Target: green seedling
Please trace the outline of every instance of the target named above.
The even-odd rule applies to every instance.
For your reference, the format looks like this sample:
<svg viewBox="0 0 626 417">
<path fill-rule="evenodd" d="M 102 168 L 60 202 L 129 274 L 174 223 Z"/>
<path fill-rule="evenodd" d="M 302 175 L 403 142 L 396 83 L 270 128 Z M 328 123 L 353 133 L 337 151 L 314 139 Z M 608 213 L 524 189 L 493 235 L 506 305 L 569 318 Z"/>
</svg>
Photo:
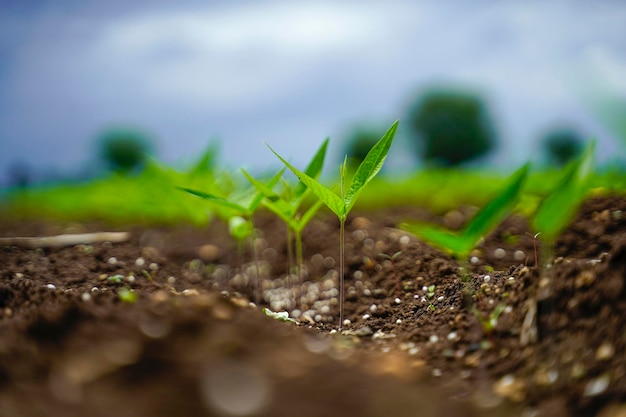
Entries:
<svg viewBox="0 0 626 417">
<path fill-rule="evenodd" d="M 435 293 L 436 286 L 434 285 L 429 285 L 431 286 L 427 287 L 427 294 L 428 298 L 430 298 L 434 297 Z"/>
<path fill-rule="evenodd" d="M 377 175 L 384 163 L 398 126 L 397 120 L 383 136 L 370 150 L 358 168 L 346 192 L 344 192 L 347 162 L 347 155 L 340 169 L 340 192 L 339 196 L 313 178 L 293 166 L 270 147 L 272 151 L 299 179 L 309 189 L 337 216 L 340 222 L 340 265 L 339 269 L 340 295 L 340 309 L 339 328 L 343 327 L 344 279 L 344 248 L 345 222 L 359 195 L 365 186 Z"/>
<path fill-rule="evenodd" d="M 141 272 L 146 278 L 149 282 L 153 282 L 153 279 L 151 275 L 147 270 L 143 269 Z"/>
<path fill-rule="evenodd" d="M 401 228 L 414 234 L 430 244 L 450 254 L 465 266 L 469 255 L 481 238 L 489 234 L 513 209 L 517 203 L 529 171 L 530 164 L 527 163 L 512 174 L 504 188 L 476 214 L 472 219 L 458 234 L 442 228 L 426 224 L 414 223 L 403 224 Z"/>
<path fill-rule="evenodd" d="M 498 320 L 500 316 L 506 307 L 504 304 L 498 304 L 486 319 L 474 305 L 472 309 L 471 308 L 472 312 L 479 321 L 482 327 L 486 334 L 490 337 L 497 326 Z"/>
<path fill-rule="evenodd" d="M 399 257 L 402 253 L 401 251 L 396 251 L 393 255 L 389 255 L 384 253 L 380 253 L 379 256 L 384 258 L 390 261 L 393 275 L 396 282 L 396 289 L 397 297 L 401 297 L 401 285 L 400 280 L 396 272 L 395 263 L 395 259 Z"/>
<path fill-rule="evenodd" d="M 121 288 L 118 292 L 118 297 L 122 302 L 130 304 L 135 303 L 138 299 L 138 295 L 131 289 L 125 288 Z"/>
<path fill-rule="evenodd" d="M 108 276 L 106 279 L 107 282 L 117 283 L 121 283 L 123 280 L 124 276 L 119 274 L 115 274 L 117 275 Z"/>
<path fill-rule="evenodd" d="M 287 247 L 289 264 L 291 264 L 292 258 L 292 253 L 291 232 L 295 237 L 296 263 L 298 280 L 301 285 L 303 278 L 302 274 L 303 264 L 302 231 L 310 221 L 324 202 L 318 200 L 307 209 L 304 213 L 300 213 L 299 209 L 307 195 L 309 190 L 305 184 L 300 181 L 294 190 L 286 181 L 282 184 L 285 192 L 281 194 L 276 193 L 273 189 L 250 175 L 250 174 L 243 169 L 241 170 L 251 184 L 265 197 L 264 205 L 284 221 L 287 226 Z M 322 144 L 307 167 L 304 173 L 314 179 L 318 178 L 322 170 L 329 140 L 327 138 Z"/>
<path fill-rule="evenodd" d="M 289 313 L 287 312 L 274 312 L 267 308 L 262 308 L 262 312 L 266 315 L 280 321 L 287 322 L 296 323 L 296 320 L 289 318 Z"/>
<path fill-rule="evenodd" d="M 230 233 L 238 242 L 241 248 L 242 242 L 247 239 L 249 240 L 251 245 L 256 269 L 256 280 L 255 299 L 257 306 L 260 301 L 260 271 L 256 241 L 254 222 L 254 213 L 259 206 L 264 196 L 253 187 L 251 187 L 240 194 L 229 198 L 220 197 L 210 193 L 184 187 L 178 187 L 178 188 L 191 194 L 214 203 L 230 210 L 233 214 L 229 219 L 228 224 Z M 268 186 L 271 188 L 278 182 L 284 171 L 284 167 L 268 181 Z"/>
<path fill-rule="evenodd" d="M 542 263 L 544 267 L 552 262 L 556 240 L 575 215 L 580 205 L 587 196 L 589 189 L 589 183 L 593 173 L 595 142 L 591 142 L 579 158 L 571 163 L 563 176 L 554 188 L 541 202 L 533 217 L 532 225 L 542 243 Z"/>
</svg>

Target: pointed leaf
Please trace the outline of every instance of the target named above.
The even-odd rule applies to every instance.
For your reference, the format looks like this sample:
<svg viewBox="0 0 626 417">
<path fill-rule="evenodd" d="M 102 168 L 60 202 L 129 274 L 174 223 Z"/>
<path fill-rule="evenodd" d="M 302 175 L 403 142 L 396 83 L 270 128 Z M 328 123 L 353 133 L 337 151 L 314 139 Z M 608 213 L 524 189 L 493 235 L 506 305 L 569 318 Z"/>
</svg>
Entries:
<svg viewBox="0 0 626 417">
<path fill-rule="evenodd" d="M 313 179 L 317 179 L 321 173 L 323 167 L 327 149 L 329 141 L 329 138 L 326 138 L 312 159 L 307 167 L 304 172 L 306 174 Z M 303 197 L 307 189 L 307 187 L 303 182 L 299 182 L 295 194 L 295 198 L 299 200 Z M 295 205 L 299 205 L 300 201 Z"/>
<path fill-rule="evenodd" d="M 252 199 L 247 207 L 250 213 L 254 213 L 258 206 L 260 204 L 264 197 L 263 193 L 257 191 L 253 199 Z M 268 181 L 267 185 L 271 190 L 275 186 L 284 172 L 284 168 L 277 173 Z"/>
<path fill-rule="evenodd" d="M 418 223 L 406 223 L 401 225 L 401 229 L 408 231 L 429 244 L 434 246 L 441 250 L 450 254 L 459 259 L 465 259 L 474 247 L 474 243 L 460 236 L 442 228 L 426 224 Z"/>
<path fill-rule="evenodd" d="M 296 226 L 293 230 L 302 231 L 306 225 L 307 225 L 323 204 L 322 200 L 318 199 L 312 206 L 307 209 L 303 215 L 297 222 Z"/>
<path fill-rule="evenodd" d="M 283 158 L 274 150 L 268 144 L 267 146 L 309 189 L 341 219 L 345 220 L 346 214 L 343 201 L 337 195 L 314 179 L 303 172 L 300 171 L 293 166 Z"/>
<path fill-rule="evenodd" d="M 521 192 L 529 171 L 530 165 L 531 164 L 527 163 L 511 175 L 507 185 L 490 201 L 480 210 L 463 230 L 461 236 L 473 242 L 472 247 L 476 244 L 480 238 L 485 236 L 491 232 L 497 225 L 501 223 L 508 214 L 513 210 L 519 199 Z"/>
<path fill-rule="evenodd" d="M 396 121 L 383 136 L 370 150 L 358 168 L 350 186 L 344 198 L 346 212 L 349 212 L 356 202 L 358 196 L 365 185 L 373 179 L 382 167 L 395 135 L 399 121 Z"/>
<path fill-rule="evenodd" d="M 245 169 L 241 168 L 241 171 L 248 180 L 258 191 L 262 193 L 266 200 L 264 200 L 266 206 L 277 215 L 291 227 L 291 223 L 293 219 L 294 212 L 293 207 L 280 196 L 265 184 L 251 176 Z"/>
<path fill-rule="evenodd" d="M 535 230 L 541 233 L 541 237 L 548 242 L 554 242 L 562 231 L 571 221 L 575 215 L 579 206 L 586 197 L 588 192 L 588 180 L 593 172 L 595 142 L 592 142 L 578 159 L 571 163 L 566 172 L 555 188 L 541 203 L 534 216 L 533 222 L 533 226 Z"/>
<path fill-rule="evenodd" d="M 184 187 L 177 187 L 178 189 L 182 190 L 199 197 L 213 202 L 222 206 L 234 209 L 243 214 L 247 212 L 247 208 L 239 204 L 230 201 L 224 198 L 216 196 L 212 194 Z"/>
</svg>

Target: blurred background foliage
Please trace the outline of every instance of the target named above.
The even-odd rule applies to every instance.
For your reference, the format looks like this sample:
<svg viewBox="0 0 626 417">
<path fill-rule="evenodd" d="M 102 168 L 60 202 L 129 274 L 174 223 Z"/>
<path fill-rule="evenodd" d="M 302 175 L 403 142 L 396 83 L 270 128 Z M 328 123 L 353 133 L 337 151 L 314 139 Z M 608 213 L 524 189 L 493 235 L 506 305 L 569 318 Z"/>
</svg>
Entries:
<svg viewBox="0 0 626 417">
<path fill-rule="evenodd" d="M 485 102 L 479 95 L 458 90 L 442 89 L 435 89 L 427 92 L 420 96 L 409 106 L 407 118 L 407 122 L 410 129 L 411 139 L 419 155 L 425 164 L 429 166 L 458 166 L 488 155 L 496 146 L 497 140 L 494 128 Z"/>
</svg>

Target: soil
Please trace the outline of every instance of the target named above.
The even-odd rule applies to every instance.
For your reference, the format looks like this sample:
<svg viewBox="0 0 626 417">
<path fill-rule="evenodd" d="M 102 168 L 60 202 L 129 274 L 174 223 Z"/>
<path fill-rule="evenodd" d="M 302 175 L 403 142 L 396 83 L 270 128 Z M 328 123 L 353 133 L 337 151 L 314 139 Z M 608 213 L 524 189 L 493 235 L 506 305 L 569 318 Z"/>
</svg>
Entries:
<svg viewBox="0 0 626 417">
<path fill-rule="evenodd" d="M 73 225 L 25 222 L 0 224 L 0 236 L 47 236 L 55 234 L 118 229 L 131 231 L 129 242 L 104 242 L 57 248 L 0 247 L 0 416 L 479 416 L 626 416 L 626 331 L 623 318 L 626 312 L 626 198 L 611 196 L 589 199 L 557 243 L 555 263 L 544 269 L 536 267 L 534 242 L 526 220 L 512 215 L 473 252 L 469 272 L 463 272 L 452 258 L 395 227 L 405 219 L 425 219 L 458 228 L 473 211 L 464 207 L 439 217 L 414 207 L 355 213 L 348 219 L 346 233 L 345 300 L 344 322 L 339 330 L 338 254 L 339 223 L 328 214 L 321 214 L 304 230 L 304 284 L 293 273 L 289 275 L 285 227 L 268 212 L 256 217 L 260 288 L 256 288 L 256 266 L 250 248 L 239 248 L 218 220 L 203 229 L 182 225 L 174 227 L 113 227 L 100 224 Z M 288 311 L 296 322 L 279 320 L 261 312 L 264 307 L 276 312 Z"/>
</svg>

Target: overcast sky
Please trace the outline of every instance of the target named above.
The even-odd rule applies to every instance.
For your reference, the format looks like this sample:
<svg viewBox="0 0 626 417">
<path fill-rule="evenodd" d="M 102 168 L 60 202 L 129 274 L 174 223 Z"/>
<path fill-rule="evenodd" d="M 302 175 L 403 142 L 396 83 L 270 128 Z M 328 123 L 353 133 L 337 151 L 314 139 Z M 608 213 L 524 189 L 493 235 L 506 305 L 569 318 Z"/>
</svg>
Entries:
<svg viewBox="0 0 626 417">
<path fill-rule="evenodd" d="M 471 88 L 483 94 L 496 121 L 500 142 L 499 155 L 505 166 L 519 164 L 538 153 L 537 140 L 545 130 L 558 124 L 571 124 L 584 134 L 599 137 L 604 157 L 623 151 L 590 109 L 589 94 L 599 89 L 626 99 L 626 2 L 609 0 L 591 1 L 426 1 L 392 0 L 384 2 L 356 1 L 221 1 L 215 2 L 167 1 L 0 1 L 0 185 L 10 165 L 18 161 L 41 171 L 56 169 L 70 174 L 94 161 L 94 137 L 104 128 L 117 125 L 136 126 L 153 134 L 160 159 L 169 163 L 189 161 L 205 147 L 210 137 L 221 138 L 223 162 L 229 166 L 265 167 L 276 162 L 263 143 L 267 142 L 297 165 L 303 165 L 327 135 L 331 137 L 332 159 L 340 160 L 341 142 L 353 124 L 363 121 L 385 128 L 398 118 L 402 121 L 408 102 L 428 85 L 446 83 Z M 400 140 L 388 160 L 399 165 L 410 162 Z"/>
</svg>

